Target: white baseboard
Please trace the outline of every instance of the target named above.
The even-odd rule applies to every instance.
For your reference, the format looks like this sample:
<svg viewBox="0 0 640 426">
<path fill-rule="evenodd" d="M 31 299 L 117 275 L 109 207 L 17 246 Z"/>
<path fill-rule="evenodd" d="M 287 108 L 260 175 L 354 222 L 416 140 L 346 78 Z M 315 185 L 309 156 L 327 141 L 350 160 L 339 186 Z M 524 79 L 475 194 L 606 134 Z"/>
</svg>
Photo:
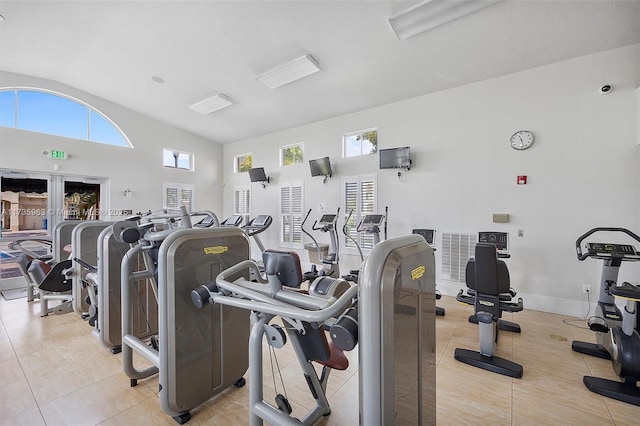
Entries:
<svg viewBox="0 0 640 426">
<path fill-rule="evenodd" d="M 525 309 L 535 310 L 544 312 L 553 313 L 580 318 L 584 317 L 589 308 L 586 300 L 580 301 L 569 299 L 557 298 L 534 294 L 527 294 L 518 292 L 517 296 L 522 298 Z M 444 295 L 452 296 L 456 296 L 461 288 L 465 288 L 464 285 L 453 283 L 442 282 L 437 284 L 436 288 Z M 590 312 L 593 313 L 596 305 L 595 301 L 592 305 Z"/>
</svg>

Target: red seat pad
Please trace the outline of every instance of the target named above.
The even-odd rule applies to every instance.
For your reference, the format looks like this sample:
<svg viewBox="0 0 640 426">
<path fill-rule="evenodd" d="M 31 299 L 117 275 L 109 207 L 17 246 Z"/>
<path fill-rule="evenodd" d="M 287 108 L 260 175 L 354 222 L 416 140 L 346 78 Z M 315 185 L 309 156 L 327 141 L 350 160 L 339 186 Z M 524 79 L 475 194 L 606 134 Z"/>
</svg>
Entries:
<svg viewBox="0 0 640 426">
<path fill-rule="evenodd" d="M 349 367 L 349 362 L 343 351 L 334 345 L 333 341 L 329 340 L 328 343 L 329 351 L 330 355 L 328 361 L 315 361 L 320 364 L 336 370 L 345 370 Z"/>
</svg>

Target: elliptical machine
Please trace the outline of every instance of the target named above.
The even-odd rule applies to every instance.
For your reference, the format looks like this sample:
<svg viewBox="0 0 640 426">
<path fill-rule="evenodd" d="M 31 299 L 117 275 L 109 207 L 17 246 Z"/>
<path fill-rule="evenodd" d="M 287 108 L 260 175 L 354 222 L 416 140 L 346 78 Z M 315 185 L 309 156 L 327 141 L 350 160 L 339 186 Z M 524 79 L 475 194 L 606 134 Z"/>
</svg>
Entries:
<svg viewBox="0 0 640 426">
<path fill-rule="evenodd" d="M 272 217 L 269 215 L 258 215 L 245 224 L 240 227 L 248 237 L 252 238 L 260 251 L 260 258 L 266 250 L 259 236 L 259 234 L 267 230 L 272 225 Z M 263 275 L 265 271 L 264 265 L 261 260 L 258 260 L 259 270 L 260 274 Z M 258 276 L 252 276 L 252 280 L 257 280 Z"/>
<path fill-rule="evenodd" d="M 620 382 L 585 375 L 582 380 L 589 390 L 595 393 L 635 405 L 640 407 L 640 388 L 636 385 L 640 377 L 640 336 L 637 329 L 637 303 L 640 299 L 640 287 L 629 283 L 617 284 L 618 272 L 623 261 L 640 261 L 640 256 L 633 245 L 610 243 L 595 243 L 589 242 L 585 243 L 586 252 L 582 252 L 582 242 L 596 232 L 610 232 L 623 233 L 640 243 L 640 237 L 627 229 L 621 228 L 600 227 L 592 229 L 578 238 L 576 242 L 577 258 L 582 261 L 590 257 L 603 260 L 598 303 L 595 314 L 588 321 L 589 328 L 596 333 L 596 344 L 577 341 L 572 341 L 572 350 L 585 354 L 611 360 L 614 371 L 624 382 Z M 615 304 L 615 297 L 625 298 L 627 302 L 623 313 Z"/>
<path fill-rule="evenodd" d="M 325 214 L 312 225 L 312 230 L 318 230 L 329 233 L 331 245 L 331 250 L 327 256 L 323 256 L 319 245 L 317 241 L 309 232 L 305 230 L 304 225 L 311 212 L 310 208 L 301 225 L 301 229 L 305 234 L 311 238 L 318 253 L 318 259 L 323 263 L 323 268 L 317 272 L 316 264 L 312 264 L 312 270 L 304 273 L 304 279 L 312 281 L 319 276 L 326 276 L 334 278 L 338 278 L 340 274 L 339 263 L 339 247 L 336 226 L 340 208 L 338 208 L 336 214 Z"/>
<path fill-rule="evenodd" d="M 380 227 L 384 224 L 386 229 L 385 215 L 379 214 L 366 214 L 364 217 L 356 227 L 356 233 L 363 233 L 371 235 L 371 249 L 379 243 L 380 243 Z M 350 235 L 347 229 L 347 225 L 351 217 L 352 212 L 351 211 L 343 227 L 343 234 L 354 243 L 358 251 L 362 261 L 364 261 L 364 258 L 360 244 Z M 359 270 L 350 270 L 349 274 L 343 276 L 343 278 L 353 282 L 358 283 L 359 274 Z"/>
</svg>

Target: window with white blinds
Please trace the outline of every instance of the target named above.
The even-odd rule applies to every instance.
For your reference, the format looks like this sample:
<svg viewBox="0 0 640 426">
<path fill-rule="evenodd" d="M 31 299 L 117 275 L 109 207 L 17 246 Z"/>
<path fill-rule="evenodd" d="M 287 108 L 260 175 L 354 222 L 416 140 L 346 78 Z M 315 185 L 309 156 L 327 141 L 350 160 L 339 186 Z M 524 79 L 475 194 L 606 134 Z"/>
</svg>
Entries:
<svg viewBox="0 0 640 426">
<path fill-rule="evenodd" d="M 176 209 L 184 205 L 188 211 L 193 211 L 194 199 L 194 185 L 190 184 L 173 183 L 165 182 L 163 184 L 163 207 L 165 208 Z"/>
<path fill-rule="evenodd" d="M 233 214 L 239 215 L 243 217 L 242 225 L 247 224 L 250 220 L 250 199 L 251 193 L 250 186 L 234 186 L 234 210 Z"/>
<path fill-rule="evenodd" d="M 376 184 L 376 175 L 359 176 L 347 177 L 343 179 L 344 195 L 343 193 L 345 221 L 351 211 L 352 213 L 351 217 L 346 225 L 346 229 L 349 235 L 355 239 L 363 250 L 369 250 L 373 248 L 374 242 L 371 234 L 357 232 L 357 225 L 366 214 L 372 214 L 377 213 Z M 342 235 L 344 248 L 346 252 L 357 253 L 355 246 L 352 240 Z"/>
<path fill-rule="evenodd" d="M 287 183 L 283 183 L 280 188 L 281 239 L 281 245 L 286 247 L 295 248 L 303 248 L 303 235 L 301 226 L 303 218 L 304 205 L 303 186 L 303 182 L 291 182 Z"/>
</svg>

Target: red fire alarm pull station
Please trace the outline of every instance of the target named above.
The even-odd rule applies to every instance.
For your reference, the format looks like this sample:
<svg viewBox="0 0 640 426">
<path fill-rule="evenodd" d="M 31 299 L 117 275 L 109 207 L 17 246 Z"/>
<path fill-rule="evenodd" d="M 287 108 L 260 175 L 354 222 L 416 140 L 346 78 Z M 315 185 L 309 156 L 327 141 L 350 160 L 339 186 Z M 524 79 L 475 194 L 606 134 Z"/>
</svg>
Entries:
<svg viewBox="0 0 640 426">
<path fill-rule="evenodd" d="M 527 176 L 525 175 L 521 175 L 517 176 L 517 184 L 520 185 L 526 185 L 527 183 Z"/>
</svg>

